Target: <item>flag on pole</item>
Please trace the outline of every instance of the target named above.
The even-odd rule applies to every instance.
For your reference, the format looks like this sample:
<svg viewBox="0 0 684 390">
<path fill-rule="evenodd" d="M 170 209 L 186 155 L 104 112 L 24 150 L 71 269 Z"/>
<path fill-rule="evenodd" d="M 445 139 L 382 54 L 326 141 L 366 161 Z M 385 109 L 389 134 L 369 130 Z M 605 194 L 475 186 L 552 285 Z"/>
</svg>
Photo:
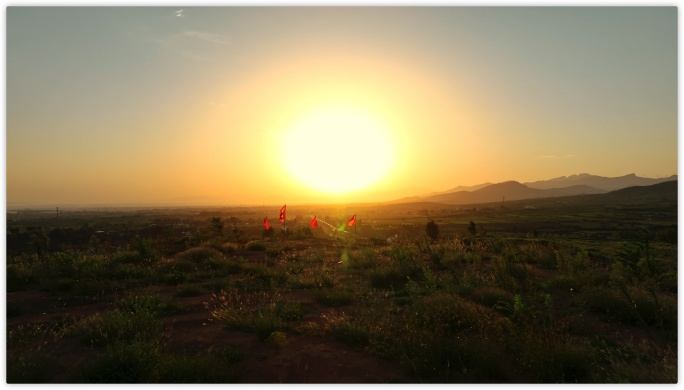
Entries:
<svg viewBox="0 0 684 390">
<path fill-rule="evenodd" d="M 279 218 L 280 222 L 285 222 L 286 214 L 286 205 L 284 205 L 281 209 Z"/>
<path fill-rule="evenodd" d="M 354 214 L 350 219 L 348 222 L 348 226 L 355 226 L 356 222 L 356 215 Z"/>
<path fill-rule="evenodd" d="M 318 224 L 316 216 L 314 216 L 310 223 L 310 224 L 313 228 L 317 228 L 318 226 Z"/>
<path fill-rule="evenodd" d="M 267 217 L 265 217 L 264 220 L 264 226 L 267 231 L 268 229 L 269 231 L 270 227 Z"/>
</svg>

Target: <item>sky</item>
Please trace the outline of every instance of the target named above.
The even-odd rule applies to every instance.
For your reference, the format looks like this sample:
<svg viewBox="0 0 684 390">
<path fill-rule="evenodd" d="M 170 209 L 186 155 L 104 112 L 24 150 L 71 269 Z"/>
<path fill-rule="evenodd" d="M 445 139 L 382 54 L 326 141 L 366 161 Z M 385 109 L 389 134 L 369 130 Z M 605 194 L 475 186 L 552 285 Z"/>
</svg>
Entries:
<svg viewBox="0 0 684 390">
<path fill-rule="evenodd" d="M 677 7 L 432 7 L 6 7 L 6 199 L 8 207 L 86 205 L 244 205 L 384 201 L 485 182 L 534 181 L 581 173 L 613 177 L 632 173 L 649 178 L 677 175 Z"/>
</svg>

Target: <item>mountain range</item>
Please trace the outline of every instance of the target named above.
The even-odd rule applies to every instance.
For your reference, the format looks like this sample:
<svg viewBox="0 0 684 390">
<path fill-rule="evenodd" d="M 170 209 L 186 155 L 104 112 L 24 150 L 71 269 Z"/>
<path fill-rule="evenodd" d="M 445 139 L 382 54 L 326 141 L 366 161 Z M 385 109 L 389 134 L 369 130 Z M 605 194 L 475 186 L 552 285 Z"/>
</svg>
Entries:
<svg viewBox="0 0 684 390">
<path fill-rule="evenodd" d="M 522 183 L 515 181 L 509 181 L 495 184 L 487 183 L 474 186 L 459 186 L 450 190 L 395 200 L 389 203 L 432 202 L 450 204 L 468 204 L 496 202 L 566 196 L 600 194 L 635 186 L 647 186 L 669 181 L 677 180 L 677 175 L 658 179 L 638 177 L 634 174 L 617 177 L 604 177 L 587 174 L 578 174 L 580 175 L 565 176 L 543 181 Z"/>
</svg>

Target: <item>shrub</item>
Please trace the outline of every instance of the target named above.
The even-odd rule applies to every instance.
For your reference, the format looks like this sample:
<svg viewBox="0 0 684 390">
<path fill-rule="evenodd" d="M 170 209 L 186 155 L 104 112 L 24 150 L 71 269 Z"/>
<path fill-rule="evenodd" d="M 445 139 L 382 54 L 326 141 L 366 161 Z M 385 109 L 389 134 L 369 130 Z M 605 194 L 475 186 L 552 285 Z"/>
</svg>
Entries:
<svg viewBox="0 0 684 390">
<path fill-rule="evenodd" d="M 285 334 L 285 333 L 278 331 L 274 331 L 264 340 L 266 343 L 278 349 L 280 349 L 284 347 L 287 343 L 287 338 Z"/>
<path fill-rule="evenodd" d="M 146 341 L 158 339 L 161 335 L 161 323 L 150 312 L 129 313 L 118 310 L 114 310 L 106 313 L 97 313 L 80 321 L 68 329 L 67 335 L 74 336 L 79 338 L 88 345 L 97 346 L 112 345 L 119 342 L 130 343 L 138 341 Z"/>
<path fill-rule="evenodd" d="M 138 252 L 134 251 L 123 251 L 116 253 L 112 259 L 112 263 L 117 264 L 138 264 L 143 262 L 144 258 Z"/>
<path fill-rule="evenodd" d="M 256 293 L 250 294 L 232 288 L 219 294 L 213 296 L 211 302 L 206 304 L 207 308 L 215 318 L 222 322 L 231 329 L 255 332 L 260 339 L 264 340 L 273 332 L 284 329 L 289 322 L 301 319 L 304 311 L 300 304 L 282 299 L 279 294 Z"/>
<path fill-rule="evenodd" d="M 7 292 L 13 292 L 21 290 L 34 280 L 34 267 L 29 258 L 22 257 L 16 259 L 6 267 L 6 274 Z"/>
<path fill-rule="evenodd" d="M 631 307 L 630 303 L 611 290 L 604 288 L 590 288 L 582 292 L 578 297 L 578 302 L 591 311 L 602 315 L 606 320 L 624 323 L 637 323 L 636 311 Z"/>
<path fill-rule="evenodd" d="M 175 297 L 182 298 L 189 297 L 193 297 L 198 296 L 204 294 L 205 290 L 201 287 L 196 285 L 188 285 L 180 288 L 172 295 Z"/>
<path fill-rule="evenodd" d="M 348 268 L 353 269 L 368 269 L 375 268 L 378 262 L 377 253 L 371 248 L 366 248 L 360 252 L 353 253 L 346 257 L 347 262 L 343 264 Z M 343 260 L 344 263 L 344 257 Z"/>
<path fill-rule="evenodd" d="M 447 335 L 466 330 L 475 331 L 483 330 L 487 324 L 496 316 L 494 312 L 464 299 L 459 296 L 445 293 L 437 293 L 431 296 L 427 296 L 413 304 L 414 314 L 417 320 L 418 326 L 422 327 L 441 334 Z"/>
<path fill-rule="evenodd" d="M 229 242 L 224 242 L 222 240 L 213 239 L 203 244 L 205 246 L 214 249 L 220 252 L 224 255 L 230 255 L 238 250 L 237 244 Z"/>
<path fill-rule="evenodd" d="M 245 247 L 247 251 L 266 251 L 266 246 L 263 242 L 259 241 L 251 241 L 253 242 L 248 242 Z"/>
<path fill-rule="evenodd" d="M 35 325 L 20 326 L 7 332 L 6 377 L 7 383 L 44 383 L 51 375 L 58 362 L 52 349 L 52 345 L 49 343 L 54 335 L 53 330 L 41 324 Z"/>
<path fill-rule="evenodd" d="M 348 305 L 354 300 L 354 295 L 351 290 L 343 289 L 324 289 L 316 291 L 313 295 L 313 298 L 318 302 L 328 307 L 338 307 Z"/>
<path fill-rule="evenodd" d="M 372 329 L 367 322 L 365 316 L 356 316 L 352 318 L 341 312 L 333 310 L 320 315 L 323 321 L 323 326 L 325 333 L 330 334 L 333 338 L 350 346 L 367 346 L 370 342 Z"/>
<path fill-rule="evenodd" d="M 196 264 L 203 263 L 211 259 L 218 259 L 223 258 L 223 254 L 219 251 L 213 248 L 209 247 L 198 247 L 189 249 L 181 253 L 176 256 L 177 261 L 183 261 L 192 262 Z"/>
<path fill-rule="evenodd" d="M 131 295 L 116 302 L 115 307 L 121 311 L 134 314 L 147 313 L 155 317 L 159 317 L 168 316 L 180 312 L 181 308 L 179 307 L 171 300 L 150 295 Z"/>
<path fill-rule="evenodd" d="M 476 289 L 469 294 L 472 300 L 483 305 L 487 307 L 492 308 L 501 302 L 506 302 L 510 305 L 513 305 L 513 294 L 502 289 L 497 287 L 487 286 L 489 287 L 481 287 Z"/>
<path fill-rule="evenodd" d="M 161 359 L 158 344 L 153 342 L 138 342 L 129 343 L 114 343 L 101 354 L 92 359 L 86 361 L 80 372 L 75 375 L 74 382 L 97 383 L 143 383 L 152 381 L 155 363 Z"/>
<path fill-rule="evenodd" d="M 408 280 L 406 275 L 402 274 L 400 270 L 395 268 L 385 268 L 383 269 L 374 270 L 369 273 L 370 282 L 372 287 L 386 289 L 398 289 L 403 288 Z"/>
<path fill-rule="evenodd" d="M 237 383 L 239 376 L 238 371 L 231 367 L 226 367 L 226 362 L 213 355 L 198 356 L 166 355 L 159 358 L 159 360 L 154 377 L 146 382 L 161 383 Z"/>
</svg>

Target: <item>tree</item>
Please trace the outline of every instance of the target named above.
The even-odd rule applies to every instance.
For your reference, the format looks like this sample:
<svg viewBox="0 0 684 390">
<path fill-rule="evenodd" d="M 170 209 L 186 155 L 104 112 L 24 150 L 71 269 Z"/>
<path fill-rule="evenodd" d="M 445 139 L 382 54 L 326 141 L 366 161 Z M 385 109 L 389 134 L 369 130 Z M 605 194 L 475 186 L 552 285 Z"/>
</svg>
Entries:
<svg viewBox="0 0 684 390">
<path fill-rule="evenodd" d="M 215 217 L 211 218 L 211 230 L 217 235 L 223 235 L 223 233 L 224 223 L 220 217 Z"/>
<path fill-rule="evenodd" d="M 477 231 L 476 224 L 474 221 L 470 221 L 469 224 L 468 231 L 473 235 L 475 235 Z"/>
<path fill-rule="evenodd" d="M 440 236 L 438 225 L 432 220 L 427 223 L 426 228 L 426 233 L 430 238 L 432 241 L 436 241 L 439 237 L 439 234 Z"/>
</svg>

